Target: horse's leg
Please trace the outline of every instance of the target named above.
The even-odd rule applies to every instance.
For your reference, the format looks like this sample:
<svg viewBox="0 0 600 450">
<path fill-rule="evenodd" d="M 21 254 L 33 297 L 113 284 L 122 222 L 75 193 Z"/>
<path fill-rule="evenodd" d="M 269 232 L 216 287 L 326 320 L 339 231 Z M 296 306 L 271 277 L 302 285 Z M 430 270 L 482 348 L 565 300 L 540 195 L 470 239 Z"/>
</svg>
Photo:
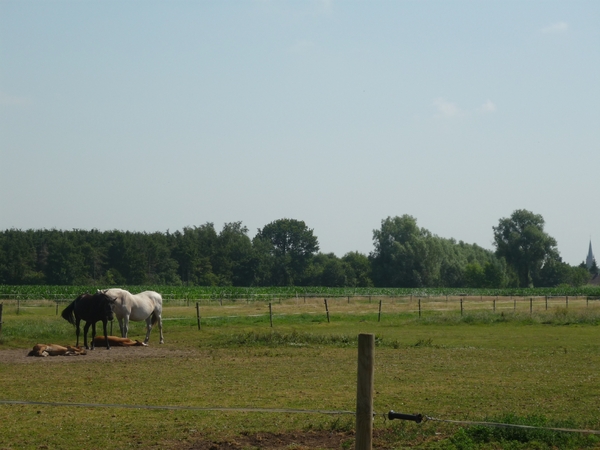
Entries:
<svg viewBox="0 0 600 450">
<path fill-rule="evenodd" d="M 78 318 L 76 318 L 76 336 L 77 338 L 76 342 L 76 346 L 79 347 L 79 343 L 80 329 L 80 319 Z"/>
<path fill-rule="evenodd" d="M 119 328 L 121 333 L 121 337 L 125 337 L 124 322 L 123 324 L 124 320 L 122 317 L 118 317 L 117 319 L 119 324 Z"/>
<path fill-rule="evenodd" d="M 92 324 L 92 332 L 91 349 L 93 350 L 95 347 L 96 326 L 96 324 L 95 320 Z"/>
<path fill-rule="evenodd" d="M 87 338 L 88 333 L 91 323 L 92 322 L 86 322 L 85 326 L 84 327 L 84 347 L 87 349 L 89 349 Z M 92 344 L 93 346 L 93 341 Z M 93 347 L 92 348 L 93 350 Z"/>
<path fill-rule="evenodd" d="M 128 336 L 128 330 L 129 316 L 127 313 L 123 318 L 123 324 L 122 333 L 122 337 L 127 338 Z"/>
<path fill-rule="evenodd" d="M 163 328 L 162 323 L 162 315 L 160 314 L 158 314 L 158 323 L 160 335 L 160 339 L 159 343 L 162 344 L 164 344 Z"/>
<path fill-rule="evenodd" d="M 146 320 L 147 326 L 147 330 L 146 337 L 144 341 L 144 343 L 148 343 L 150 335 L 152 328 L 152 319 L 153 315 L 151 314 Z"/>
<path fill-rule="evenodd" d="M 107 328 L 107 320 L 105 319 L 101 322 L 103 322 L 104 335 L 106 343 L 107 350 L 110 350 L 110 344 L 108 339 Z"/>
</svg>

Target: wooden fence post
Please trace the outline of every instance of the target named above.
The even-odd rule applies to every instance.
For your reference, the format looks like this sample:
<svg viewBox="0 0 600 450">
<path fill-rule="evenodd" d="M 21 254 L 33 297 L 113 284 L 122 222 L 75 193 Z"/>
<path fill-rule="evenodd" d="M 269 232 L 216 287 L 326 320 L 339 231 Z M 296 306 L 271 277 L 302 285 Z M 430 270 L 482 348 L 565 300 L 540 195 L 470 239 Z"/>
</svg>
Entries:
<svg viewBox="0 0 600 450">
<path fill-rule="evenodd" d="M 273 327 L 272 312 L 272 305 L 270 301 L 269 304 L 269 311 L 270 321 L 270 325 L 271 329 Z"/>
<path fill-rule="evenodd" d="M 355 450 L 372 450 L 373 413 L 374 364 L 374 334 L 359 334 L 358 339 L 358 357 L 357 380 L 356 428 Z"/>
<path fill-rule="evenodd" d="M 463 298 L 461 298 L 460 301 L 460 306 L 461 316 L 463 316 Z"/>
<path fill-rule="evenodd" d="M 548 297 L 546 294 L 545 299 L 545 309 L 548 310 Z"/>
<path fill-rule="evenodd" d="M 201 330 L 201 318 L 200 313 L 199 302 L 196 302 L 197 321 L 198 330 Z"/>
<path fill-rule="evenodd" d="M 532 297 L 530 297 L 530 316 L 532 313 Z"/>
<path fill-rule="evenodd" d="M 566 304 L 566 308 L 568 308 L 568 296 L 565 296 Z"/>
<path fill-rule="evenodd" d="M 0 303 L 0 336 L 2 332 L 2 326 L 3 320 L 2 322 L 3 307 L 3 303 Z"/>
<path fill-rule="evenodd" d="M 380 298 L 379 305 L 378 318 L 378 322 L 380 322 L 381 316 L 382 305 L 382 301 Z"/>
<path fill-rule="evenodd" d="M 330 323 L 330 319 L 328 307 L 328 303 L 326 298 L 325 297 L 324 302 L 326 311 L 327 321 L 329 323 Z"/>
<path fill-rule="evenodd" d="M 421 318 L 421 300 L 419 297 L 418 302 L 418 308 L 419 318 Z"/>
<path fill-rule="evenodd" d="M 493 311 L 495 314 L 496 310 L 496 299 L 494 299 L 493 302 Z"/>
</svg>

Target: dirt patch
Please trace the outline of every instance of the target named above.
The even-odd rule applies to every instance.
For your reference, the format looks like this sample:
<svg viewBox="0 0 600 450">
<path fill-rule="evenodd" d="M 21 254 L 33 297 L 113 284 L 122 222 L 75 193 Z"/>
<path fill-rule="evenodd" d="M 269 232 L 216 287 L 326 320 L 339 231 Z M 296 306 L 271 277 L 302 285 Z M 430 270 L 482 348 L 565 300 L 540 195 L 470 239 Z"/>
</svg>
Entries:
<svg viewBox="0 0 600 450">
<path fill-rule="evenodd" d="M 254 449 L 279 450 L 330 449 L 342 449 L 354 447 L 354 433 L 348 433 L 325 431 L 311 431 L 307 432 L 273 433 L 259 433 L 251 435 L 242 435 L 235 438 L 216 441 L 202 438 L 175 448 L 181 450 L 231 450 Z"/>
<path fill-rule="evenodd" d="M 105 361 L 109 362 L 135 358 L 168 358 L 189 356 L 193 354 L 194 350 L 178 350 L 158 346 L 138 347 L 111 347 L 110 351 L 103 347 L 98 347 L 93 350 L 87 350 L 87 355 L 69 356 L 50 356 L 44 357 L 26 356 L 32 348 L 20 349 L 0 350 L 0 364 L 49 364 L 80 363 L 84 361 Z"/>
</svg>

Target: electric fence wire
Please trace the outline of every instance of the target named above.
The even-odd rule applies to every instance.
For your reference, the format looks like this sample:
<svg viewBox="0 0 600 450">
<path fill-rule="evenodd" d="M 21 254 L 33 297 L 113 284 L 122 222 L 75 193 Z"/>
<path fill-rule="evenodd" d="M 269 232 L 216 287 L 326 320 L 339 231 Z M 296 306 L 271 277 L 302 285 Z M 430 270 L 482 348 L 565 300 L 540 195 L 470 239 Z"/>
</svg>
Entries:
<svg viewBox="0 0 600 450">
<path fill-rule="evenodd" d="M 355 411 L 339 410 L 315 410 L 276 408 L 250 408 L 218 407 L 204 407 L 169 405 L 134 405 L 112 404 L 84 403 L 56 402 L 28 401 L 14 400 L 0 400 L 0 404 L 50 406 L 101 408 L 115 408 L 136 409 L 159 410 L 204 411 L 233 412 L 246 412 L 308 414 L 341 415 L 355 415 Z M 600 431 L 596 430 L 591 430 L 550 427 L 542 427 L 526 425 L 479 421 L 457 420 L 443 419 L 425 415 L 417 415 L 429 421 L 478 426 L 483 426 L 513 428 L 532 430 L 542 430 L 564 432 L 588 434 L 600 435 Z M 381 415 L 386 420 L 388 420 L 388 414 L 374 413 L 374 418 Z"/>
</svg>

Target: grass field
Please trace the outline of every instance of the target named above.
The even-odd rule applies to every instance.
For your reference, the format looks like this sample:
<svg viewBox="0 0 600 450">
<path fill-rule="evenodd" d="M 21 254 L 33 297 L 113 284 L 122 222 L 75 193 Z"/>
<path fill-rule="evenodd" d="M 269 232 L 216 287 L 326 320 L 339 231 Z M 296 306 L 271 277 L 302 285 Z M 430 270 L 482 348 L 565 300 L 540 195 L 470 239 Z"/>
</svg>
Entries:
<svg viewBox="0 0 600 450">
<path fill-rule="evenodd" d="M 426 415 L 438 419 L 464 421 L 499 421 L 556 427 L 600 430 L 600 327 L 600 308 L 581 299 L 557 299 L 546 308 L 545 300 L 498 299 L 493 312 L 493 298 L 484 298 L 463 305 L 462 315 L 457 302 L 422 303 L 419 318 L 417 300 L 388 302 L 379 309 L 379 302 L 328 300 L 329 322 L 323 299 L 291 299 L 272 304 L 272 328 L 268 305 L 263 302 L 215 302 L 200 305 L 202 330 L 198 330 L 195 305 L 164 307 L 165 344 L 159 347 L 157 329 L 152 332 L 150 347 L 98 349 L 82 357 L 29 358 L 25 356 L 35 343 L 74 344 L 74 328 L 58 316 L 54 302 L 25 303 L 18 305 L 4 301 L 3 329 L 0 338 L 0 400 L 128 405 L 182 406 L 204 408 L 236 408 L 310 411 L 303 413 L 291 412 L 153 409 L 0 404 L 0 448 L 173 448 L 325 448 L 327 443 L 304 446 L 282 436 L 317 433 L 317 437 L 335 433 L 343 435 L 338 448 L 353 448 L 354 416 L 312 413 L 319 410 L 354 411 L 356 399 L 356 344 L 358 333 L 372 333 L 376 335 L 374 422 L 376 448 L 600 448 L 600 441 L 595 435 L 495 429 L 431 420 L 421 424 L 383 419 L 388 410 Z M 282 437 L 280 445 L 248 444 L 244 438 L 259 433 L 271 433 Z M 140 339 L 145 335 L 143 325 L 135 322 L 129 337 Z"/>
</svg>

